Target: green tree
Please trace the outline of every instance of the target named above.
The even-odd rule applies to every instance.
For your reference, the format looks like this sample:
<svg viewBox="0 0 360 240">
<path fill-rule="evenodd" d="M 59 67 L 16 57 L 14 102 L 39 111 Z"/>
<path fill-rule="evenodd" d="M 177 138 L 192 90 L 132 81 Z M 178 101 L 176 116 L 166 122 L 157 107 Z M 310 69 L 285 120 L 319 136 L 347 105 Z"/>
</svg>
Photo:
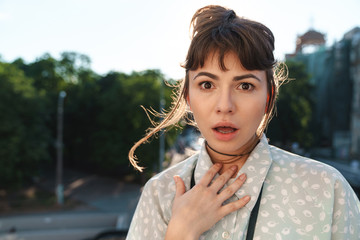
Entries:
<svg viewBox="0 0 360 240">
<path fill-rule="evenodd" d="M 96 133 L 101 126 L 98 126 L 96 122 L 97 115 L 99 114 L 99 91 L 100 87 L 98 81 L 100 77 L 89 69 L 78 74 L 79 78 L 77 82 L 72 82 L 68 84 L 65 90 L 67 95 L 64 107 L 64 151 L 65 164 L 71 167 L 74 167 L 83 170 L 101 171 L 101 166 L 95 167 L 90 160 L 92 153 L 92 147 L 98 147 L 93 144 L 93 134 Z"/>
<path fill-rule="evenodd" d="M 281 86 L 279 92 L 279 97 L 277 103 L 277 113 L 270 123 L 267 132 L 267 136 L 270 137 L 271 141 L 280 143 L 283 147 L 289 145 L 294 142 L 298 142 L 303 147 L 309 148 L 314 140 L 310 127 L 314 103 L 313 105 L 312 95 L 313 87 L 309 81 L 310 77 L 306 71 L 303 63 L 292 61 L 288 61 L 286 64 L 288 68 L 290 80 Z"/>
<path fill-rule="evenodd" d="M 72 82 L 76 83 L 81 80 L 82 77 L 80 75 L 85 72 L 91 72 L 93 71 L 89 71 L 91 62 L 90 58 L 88 56 L 74 52 L 63 52 L 61 55 L 61 59 L 57 62 L 56 72 L 61 76 L 64 81 L 68 83 Z"/>
<path fill-rule="evenodd" d="M 63 90 L 67 91 L 68 89 L 72 91 L 77 88 L 81 87 L 83 83 L 86 87 L 88 83 L 95 80 L 98 76 L 90 70 L 90 60 L 87 56 L 73 52 L 63 52 L 59 60 L 55 59 L 49 54 L 45 54 L 38 58 L 33 62 L 25 65 L 20 58 L 13 63 L 23 69 L 26 75 L 34 80 L 33 85 L 44 97 L 43 101 L 46 107 L 42 113 L 47 129 L 49 129 L 51 138 L 48 151 L 54 160 L 53 163 L 55 163 L 55 149 L 57 122 L 57 104 L 59 92 Z M 68 105 L 68 96 L 65 100 L 65 121 L 68 117 L 72 118 L 72 116 L 67 115 L 67 108 L 72 108 L 73 101 Z M 79 111 L 74 113 L 75 116 L 77 114 L 82 115 L 82 109 L 76 109 Z M 67 133 L 67 130 L 71 130 L 65 127 L 63 132 Z M 86 122 L 86 117 L 81 120 Z M 81 98 L 84 95 L 76 96 Z M 66 142 L 64 142 L 66 148 L 67 147 Z M 74 94 L 78 94 L 76 90 Z"/>
<path fill-rule="evenodd" d="M 72 52 L 64 52 L 58 60 L 47 54 L 28 64 L 20 58 L 16 60 L 11 64 L 2 63 L 1 78 L 1 97 L 0 110 L 7 115 L 0 119 L 2 127 L 0 131 L 2 148 L 0 156 L 4 163 L 4 168 L 0 170 L 2 174 L 3 183 L 15 182 L 20 183 L 24 179 L 33 175 L 34 171 L 22 171 L 26 169 L 36 170 L 30 165 L 39 167 L 47 159 L 53 159 L 48 167 L 55 164 L 55 148 L 57 113 L 57 103 L 59 92 L 63 90 L 67 92 L 64 104 L 64 162 L 65 166 L 106 174 L 113 174 L 119 176 L 126 173 L 133 173 L 133 168 L 129 165 L 127 154 L 132 145 L 144 135 L 146 129 L 150 126 L 150 122 L 140 105 L 149 108 L 159 109 L 161 82 L 165 79 L 159 70 L 150 70 L 128 74 L 111 72 L 104 76 L 99 76 L 90 69 L 90 60 L 87 56 Z M 158 141 L 154 140 L 152 144 L 147 144 L 140 147 L 137 153 L 143 165 L 149 169 L 158 164 Z M 171 88 L 164 87 L 166 102 L 170 104 Z M 175 132 L 171 132 L 167 137 L 167 141 L 170 145 L 174 138 Z M 21 152 L 27 153 L 23 157 L 19 157 Z M 8 103 L 13 103 L 15 107 L 10 107 Z"/>
<path fill-rule="evenodd" d="M 0 184 L 2 188 L 17 187 L 21 186 L 24 180 L 27 180 L 38 173 L 40 163 L 50 159 L 47 149 L 49 142 L 49 130 L 45 127 L 42 112 L 44 111 L 43 96 L 40 96 L 33 86 L 33 80 L 25 76 L 24 72 L 15 65 L 4 63 L 0 63 L 0 137 L 0 159 L 1 163 L 0 174 Z"/>
<path fill-rule="evenodd" d="M 159 109 L 161 80 L 165 79 L 159 70 L 148 70 L 143 72 L 134 72 L 130 74 L 111 72 L 104 77 L 83 79 L 83 77 L 79 78 L 79 82 L 68 86 L 67 108 L 65 108 L 65 138 L 66 154 L 67 158 L 72 165 L 78 168 L 86 169 L 100 173 L 112 174 L 120 176 L 123 174 L 133 172 L 132 167 L 129 166 L 127 155 L 129 150 L 134 143 L 144 135 L 146 128 L 150 126 L 150 122 L 140 105 L 149 108 Z M 143 145 L 137 153 L 142 162 L 150 169 L 158 162 L 158 143 L 156 140 L 151 144 Z M 170 89 L 165 87 L 165 95 L 168 103 L 170 103 Z"/>
</svg>

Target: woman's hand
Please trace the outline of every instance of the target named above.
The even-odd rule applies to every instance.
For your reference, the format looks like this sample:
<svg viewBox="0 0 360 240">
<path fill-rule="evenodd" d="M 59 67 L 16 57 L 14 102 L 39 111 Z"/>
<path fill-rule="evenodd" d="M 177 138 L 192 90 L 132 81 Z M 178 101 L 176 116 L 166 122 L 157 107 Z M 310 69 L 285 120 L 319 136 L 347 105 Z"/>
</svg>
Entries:
<svg viewBox="0 0 360 240">
<path fill-rule="evenodd" d="M 215 176 L 220 170 L 222 166 L 221 164 L 216 164 L 211 167 L 198 184 L 185 193 L 185 186 L 183 181 L 179 176 L 175 176 L 174 178 L 176 186 L 176 193 L 173 204 L 172 211 L 172 217 L 169 223 L 165 238 L 170 240 L 181 239 L 199 239 L 200 235 L 211 228 L 216 223 L 225 216 L 232 212 L 236 211 L 246 205 L 249 201 L 250 197 L 246 196 L 234 202 L 224 205 L 222 204 L 233 195 L 242 185 L 245 181 L 246 177 L 244 173 L 229 186 L 219 193 L 221 189 L 230 178 L 237 170 L 237 166 L 233 166 L 221 175 L 211 184 L 210 184 Z"/>
</svg>

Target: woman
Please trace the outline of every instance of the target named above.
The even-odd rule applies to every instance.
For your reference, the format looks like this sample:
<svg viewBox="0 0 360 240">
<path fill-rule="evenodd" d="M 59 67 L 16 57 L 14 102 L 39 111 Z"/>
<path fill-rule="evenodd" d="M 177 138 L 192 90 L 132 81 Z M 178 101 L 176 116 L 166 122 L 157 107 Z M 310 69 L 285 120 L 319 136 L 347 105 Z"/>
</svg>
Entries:
<svg viewBox="0 0 360 240">
<path fill-rule="evenodd" d="M 197 11 L 191 22 L 193 29 L 192 40 L 184 66 L 186 70 L 185 80 L 181 85 L 177 99 L 163 122 L 151 129 L 147 136 L 134 145 L 129 154 L 130 162 L 140 171 L 133 152 L 137 147 L 158 131 L 174 124 L 184 117 L 187 109 L 192 113 L 195 123 L 205 140 L 199 153 L 153 177 L 146 184 L 133 218 L 127 239 L 246 239 L 335 239 L 360 239 L 360 203 L 350 186 L 338 171 L 324 164 L 298 156 L 269 145 L 263 132 L 271 118 L 278 89 L 280 76 L 275 76 L 274 69 L 276 62 L 273 57 L 274 39 L 272 32 L 262 24 L 236 16 L 234 11 L 218 6 L 207 6 Z"/>
</svg>

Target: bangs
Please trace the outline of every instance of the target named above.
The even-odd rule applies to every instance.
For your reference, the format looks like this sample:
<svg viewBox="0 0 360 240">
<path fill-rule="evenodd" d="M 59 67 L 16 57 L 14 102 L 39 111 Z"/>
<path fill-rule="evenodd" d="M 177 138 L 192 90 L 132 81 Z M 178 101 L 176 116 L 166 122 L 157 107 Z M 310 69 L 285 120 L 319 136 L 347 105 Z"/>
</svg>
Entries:
<svg viewBox="0 0 360 240">
<path fill-rule="evenodd" d="M 227 71 L 226 66 L 224 64 L 224 58 L 227 53 L 232 52 L 236 55 L 245 69 L 250 70 L 266 70 L 271 69 L 275 66 L 276 62 L 273 55 L 274 47 L 274 37 L 271 31 L 265 26 L 257 22 L 242 18 L 229 18 L 227 22 L 222 20 L 220 26 L 218 21 L 212 17 L 200 19 L 193 19 L 193 37 L 189 49 L 186 61 L 183 67 L 187 70 L 193 70 L 204 66 L 206 60 L 210 54 L 218 54 L 220 69 Z"/>
</svg>

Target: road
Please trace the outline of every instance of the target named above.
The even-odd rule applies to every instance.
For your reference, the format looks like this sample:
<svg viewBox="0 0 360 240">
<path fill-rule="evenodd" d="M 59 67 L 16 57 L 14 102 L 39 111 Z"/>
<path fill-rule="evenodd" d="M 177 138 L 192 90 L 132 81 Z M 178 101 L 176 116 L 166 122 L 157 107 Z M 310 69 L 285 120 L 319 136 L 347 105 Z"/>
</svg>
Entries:
<svg viewBox="0 0 360 240">
<path fill-rule="evenodd" d="M 82 210 L 36 214 L 29 215 L 0 217 L 0 240 L 64 240 L 75 240 L 88 239 L 98 233 L 106 230 L 119 229 L 128 229 L 131 219 L 140 195 L 141 186 L 136 184 L 122 182 L 114 179 L 81 173 L 68 170 L 64 172 L 64 189 L 65 196 L 82 202 L 89 206 L 86 210 Z M 41 183 L 42 187 L 51 191 L 55 185 L 54 179 L 50 179 Z"/>
</svg>

